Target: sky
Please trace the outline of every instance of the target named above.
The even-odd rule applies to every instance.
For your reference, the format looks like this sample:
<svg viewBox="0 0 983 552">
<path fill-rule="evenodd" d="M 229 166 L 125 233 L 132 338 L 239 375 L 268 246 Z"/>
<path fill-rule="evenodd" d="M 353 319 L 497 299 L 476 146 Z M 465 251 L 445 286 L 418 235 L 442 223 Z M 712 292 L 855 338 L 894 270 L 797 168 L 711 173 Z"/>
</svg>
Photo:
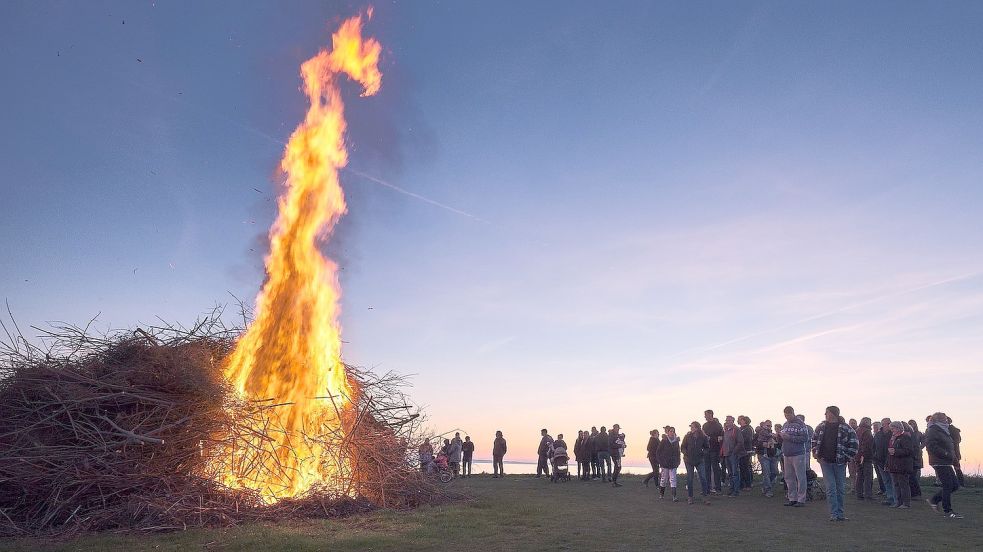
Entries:
<svg viewBox="0 0 983 552">
<path fill-rule="evenodd" d="M 350 209 L 324 251 L 342 265 L 344 358 L 351 364 L 412 375 L 409 392 L 437 433 L 459 428 L 477 442 L 476 458 L 488 458 L 495 429 L 505 432 L 512 460 L 533 458 L 542 427 L 569 437 L 584 428 L 619 423 L 628 437 L 628 464 L 642 464 L 649 429 L 701 420 L 703 410 L 780 421 L 783 406 L 792 404 L 815 426 L 827 404 L 840 405 L 843 415 L 918 419 L 942 409 L 963 429 L 964 470 L 978 473 L 983 457 L 983 182 L 983 3 L 615 2 L 413 2 L 378 2 L 365 32 L 383 43 L 383 90 L 375 97 L 359 99 L 356 85 L 345 86 L 351 164 L 341 175 Z M 328 43 L 336 24 L 368 6 L 358 2 L 204 3 L 142 2 L 0 2 L 0 237 L 0 291 L 21 327 L 61 321 L 124 329 L 162 320 L 187 323 L 218 305 L 253 299 L 262 281 L 267 231 L 275 215 L 276 171 L 284 143 L 306 110 L 298 65 Z"/>
</svg>

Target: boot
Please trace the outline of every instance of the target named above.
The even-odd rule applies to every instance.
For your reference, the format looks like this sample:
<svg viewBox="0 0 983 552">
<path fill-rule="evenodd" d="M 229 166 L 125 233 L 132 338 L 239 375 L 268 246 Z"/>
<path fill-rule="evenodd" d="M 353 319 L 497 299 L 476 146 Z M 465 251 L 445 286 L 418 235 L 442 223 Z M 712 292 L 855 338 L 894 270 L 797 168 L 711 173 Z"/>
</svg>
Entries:
<svg viewBox="0 0 983 552">
<path fill-rule="evenodd" d="M 665 488 L 664 486 L 660 486 L 660 499 L 664 499 L 665 492 Z"/>
</svg>

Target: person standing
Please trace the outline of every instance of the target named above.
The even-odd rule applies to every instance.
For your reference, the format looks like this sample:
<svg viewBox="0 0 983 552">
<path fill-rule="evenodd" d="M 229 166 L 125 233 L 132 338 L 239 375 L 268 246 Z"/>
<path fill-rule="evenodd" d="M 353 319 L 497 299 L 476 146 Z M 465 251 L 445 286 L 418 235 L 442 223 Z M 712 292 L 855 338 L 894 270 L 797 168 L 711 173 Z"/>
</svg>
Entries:
<svg viewBox="0 0 983 552">
<path fill-rule="evenodd" d="M 924 434 L 920 431 L 916 421 L 912 418 L 908 423 L 912 430 L 912 439 L 915 446 L 915 451 L 913 457 L 913 471 L 910 478 L 910 490 L 912 498 L 917 498 L 922 496 L 920 481 L 921 473 L 924 466 L 924 458 L 923 454 L 924 446 Z"/>
<path fill-rule="evenodd" d="M 764 420 L 755 432 L 755 451 L 761 468 L 762 478 L 762 494 L 769 498 L 773 497 L 773 486 L 774 482 L 777 478 L 778 464 L 778 460 L 776 456 L 777 441 L 772 430 L 772 422 L 769 420 Z"/>
<path fill-rule="evenodd" d="M 814 428 L 806 423 L 804 414 L 796 414 L 797 418 L 803 423 L 807 431 L 808 439 L 806 447 L 808 448 L 811 442 L 814 435 Z M 807 453 L 806 456 L 806 465 L 807 473 L 811 468 L 811 455 Z"/>
<path fill-rule="evenodd" d="M 462 447 L 463 443 L 460 438 L 459 433 L 455 433 L 455 436 L 449 443 L 447 451 L 448 460 L 451 470 L 455 477 L 459 476 L 460 465 L 462 458 Z"/>
<path fill-rule="evenodd" d="M 433 469 L 434 451 L 429 439 L 425 439 L 419 448 L 419 458 L 421 471 L 425 473 L 431 473 Z"/>
<path fill-rule="evenodd" d="M 498 430 L 493 443 L 492 451 L 493 463 L 493 478 L 505 477 L 503 460 L 507 450 L 507 443 L 503 435 L 502 431 Z"/>
<path fill-rule="evenodd" d="M 680 463 L 680 441 L 673 426 L 665 426 L 665 431 L 658 449 L 659 463 L 661 468 L 660 489 L 660 499 L 664 499 L 665 490 L 668 485 L 671 489 L 672 502 L 678 502 L 677 491 L 677 470 Z"/>
<path fill-rule="evenodd" d="M 961 433 L 960 429 L 952 425 L 952 419 L 947 417 L 947 422 L 949 425 L 949 430 L 954 444 L 955 456 L 955 460 L 953 464 L 959 486 L 965 486 L 963 473 L 961 469 Z"/>
<path fill-rule="evenodd" d="M 836 406 L 828 406 L 825 412 L 826 419 L 817 426 L 812 441 L 813 456 L 819 461 L 825 483 L 827 487 L 827 499 L 830 509 L 831 521 L 847 521 L 844 511 L 844 499 L 846 483 L 846 464 L 857 455 L 859 444 L 856 433 L 849 425 L 840 421 L 840 409 Z"/>
<path fill-rule="evenodd" d="M 591 457 L 591 462 L 592 474 L 591 479 L 598 479 L 600 476 L 599 457 L 598 456 L 597 441 L 599 434 L 596 426 L 592 426 L 589 441 L 589 449 Z"/>
<path fill-rule="evenodd" d="M 889 441 L 888 458 L 885 469 L 891 474 L 896 500 L 896 507 L 902 509 L 910 509 L 911 497 L 910 477 L 914 470 L 914 455 L 916 447 L 910 434 L 905 431 L 904 424 L 899 421 L 894 421 L 890 426 L 892 434 Z"/>
<path fill-rule="evenodd" d="M 622 467 L 622 459 L 625 447 L 625 436 L 620 431 L 620 427 L 617 423 L 612 426 L 609 438 L 610 446 L 610 454 L 614 470 L 611 478 L 612 482 L 612 486 L 617 487 L 623 486 L 618 482 Z"/>
<path fill-rule="evenodd" d="M 893 478 L 886 468 L 886 464 L 888 455 L 888 443 L 890 439 L 890 426 L 891 422 L 890 418 L 884 418 L 881 420 L 880 431 L 874 435 L 874 461 L 875 469 L 883 480 L 884 492 L 885 499 L 882 504 L 888 506 L 895 506 L 896 504 L 894 493 Z"/>
<path fill-rule="evenodd" d="M 754 430 L 751 426 L 751 419 L 745 415 L 738 416 L 739 429 L 743 447 L 743 452 L 739 460 L 741 488 L 743 490 L 751 490 L 753 482 L 753 475 L 751 459 L 754 449 Z"/>
<path fill-rule="evenodd" d="M 538 459 L 536 475 L 537 479 L 543 474 L 545 474 L 548 478 L 550 474 L 549 465 L 549 457 L 552 447 L 553 439 L 549 436 L 547 428 L 543 428 L 541 431 L 541 440 L 537 449 Z"/>
<path fill-rule="evenodd" d="M 863 417 L 858 426 L 858 444 L 859 442 L 858 454 L 855 460 L 857 467 L 857 476 L 855 480 L 855 492 L 858 500 L 874 500 L 873 491 L 873 462 L 874 440 L 871 427 L 871 419 L 868 417 Z"/>
<path fill-rule="evenodd" d="M 956 460 L 955 444 L 951 435 L 947 416 L 940 411 L 932 415 L 932 422 L 928 425 L 925 434 L 926 449 L 928 453 L 929 463 L 933 468 L 942 488 L 928 501 L 933 510 L 938 511 L 938 506 L 941 501 L 944 515 L 950 519 L 963 519 L 961 515 L 952 511 L 951 496 L 959 487 L 958 481 L 954 467 Z"/>
<path fill-rule="evenodd" d="M 851 482 L 853 486 L 856 486 L 857 482 L 859 467 L 857 464 L 857 459 L 855 458 L 847 465 L 848 473 L 847 478 L 849 482 Z M 859 424 L 858 420 L 854 418 L 849 418 L 849 426 L 857 432 L 859 428 Z M 859 432 L 858 434 L 858 441 L 859 439 Z"/>
<path fill-rule="evenodd" d="M 474 447 L 474 443 L 471 441 L 469 436 L 465 436 L 465 439 L 462 445 L 462 477 L 470 477 L 472 473 L 472 466 Z"/>
<path fill-rule="evenodd" d="M 782 452 L 784 459 L 784 474 L 787 487 L 787 500 L 784 506 L 800 507 L 805 505 L 807 493 L 807 449 L 810 441 L 808 431 L 804 423 L 796 415 L 793 407 L 787 406 L 784 410 L 786 421 L 782 428 L 781 436 L 782 440 Z"/>
<path fill-rule="evenodd" d="M 583 454 L 584 432 L 580 429 L 574 446 L 574 455 L 577 466 L 577 474 L 579 480 L 583 480 Z"/>
<path fill-rule="evenodd" d="M 885 495 L 886 489 L 884 482 L 884 477 L 877 462 L 873 460 L 874 456 L 876 456 L 876 452 L 878 441 L 878 436 L 881 431 L 881 421 L 874 421 L 872 425 L 873 446 L 874 448 L 871 456 L 872 460 L 873 468 L 878 484 L 879 489 L 876 494 L 881 496 Z"/>
<path fill-rule="evenodd" d="M 658 484 L 661 478 L 658 456 L 658 450 L 660 442 L 659 433 L 657 429 L 652 429 L 650 432 L 650 438 L 647 445 L 647 459 L 649 460 L 652 470 L 646 477 L 643 482 L 646 487 L 647 487 L 651 479 L 655 479 Z"/>
<path fill-rule="evenodd" d="M 740 459 L 745 452 L 743 435 L 735 424 L 733 416 L 726 416 L 723 428 L 723 437 L 720 455 L 727 460 L 728 471 L 730 478 L 730 487 L 727 497 L 735 497 L 739 496 L 741 487 L 740 470 Z"/>
<path fill-rule="evenodd" d="M 718 419 L 714 417 L 714 413 L 711 409 L 704 412 L 706 421 L 703 425 L 702 430 L 707 437 L 709 442 L 709 450 L 705 462 L 705 472 L 708 479 L 712 479 L 712 486 L 711 493 L 714 494 L 721 492 L 722 488 L 721 467 L 721 458 L 720 449 L 723 436 L 723 429 Z"/>
<path fill-rule="evenodd" d="M 602 482 L 609 482 L 612 470 L 611 463 L 609 435 L 605 426 L 602 426 L 595 441 L 595 448 L 597 451 L 600 476 Z"/>
<path fill-rule="evenodd" d="M 701 496 L 706 504 L 710 504 L 709 497 L 710 489 L 706 471 L 706 456 L 710 450 L 708 437 L 702 430 L 700 423 L 695 421 L 690 424 L 690 430 L 682 439 L 681 450 L 685 464 L 688 499 L 688 504 L 694 504 L 694 475 L 698 476 L 701 487 Z"/>
</svg>

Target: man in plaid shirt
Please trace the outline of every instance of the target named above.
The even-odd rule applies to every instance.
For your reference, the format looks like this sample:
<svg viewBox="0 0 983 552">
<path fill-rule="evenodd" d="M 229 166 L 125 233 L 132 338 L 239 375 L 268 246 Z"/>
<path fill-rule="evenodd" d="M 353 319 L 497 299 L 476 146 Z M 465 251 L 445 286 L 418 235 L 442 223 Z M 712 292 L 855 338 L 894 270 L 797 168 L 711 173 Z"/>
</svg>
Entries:
<svg viewBox="0 0 983 552">
<path fill-rule="evenodd" d="M 828 406 L 825 412 L 825 420 L 817 426 L 811 442 L 813 457 L 819 461 L 826 486 L 831 517 L 830 521 L 846 521 L 843 502 L 846 483 L 846 465 L 858 454 L 859 444 L 857 434 L 840 416 L 840 409 L 836 406 Z"/>
</svg>

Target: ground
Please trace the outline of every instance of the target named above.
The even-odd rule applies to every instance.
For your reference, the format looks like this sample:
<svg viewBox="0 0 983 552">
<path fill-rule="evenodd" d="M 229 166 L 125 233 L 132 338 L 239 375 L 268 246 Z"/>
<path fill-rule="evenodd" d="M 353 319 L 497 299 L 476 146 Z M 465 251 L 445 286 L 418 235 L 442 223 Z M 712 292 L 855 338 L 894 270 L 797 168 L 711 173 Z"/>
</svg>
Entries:
<svg viewBox="0 0 983 552">
<path fill-rule="evenodd" d="M 67 541 L 18 540 L 0 543 L 0 550 L 27 551 L 259 550 L 263 552 L 296 551 L 421 551 L 460 550 L 492 551 L 573 550 L 725 550 L 983 550 L 983 493 L 979 487 L 960 490 L 953 498 L 957 510 L 967 515 L 964 520 L 948 520 L 932 512 L 923 500 L 914 501 L 912 510 L 900 511 L 847 497 L 846 509 L 850 522 L 828 522 L 827 505 L 823 500 L 798 509 L 783 507 L 781 497 L 764 498 L 757 489 L 736 499 L 714 498 L 711 505 L 688 505 L 681 487 L 679 503 L 658 499 L 658 489 L 643 487 L 640 476 L 627 476 L 621 489 L 597 482 L 550 483 L 530 476 L 511 476 L 503 481 L 484 475 L 452 482 L 450 486 L 473 497 L 445 505 L 398 512 L 382 511 L 341 520 L 305 520 L 276 524 L 257 524 L 225 529 L 197 530 L 164 534 L 100 534 Z"/>
</svg>

